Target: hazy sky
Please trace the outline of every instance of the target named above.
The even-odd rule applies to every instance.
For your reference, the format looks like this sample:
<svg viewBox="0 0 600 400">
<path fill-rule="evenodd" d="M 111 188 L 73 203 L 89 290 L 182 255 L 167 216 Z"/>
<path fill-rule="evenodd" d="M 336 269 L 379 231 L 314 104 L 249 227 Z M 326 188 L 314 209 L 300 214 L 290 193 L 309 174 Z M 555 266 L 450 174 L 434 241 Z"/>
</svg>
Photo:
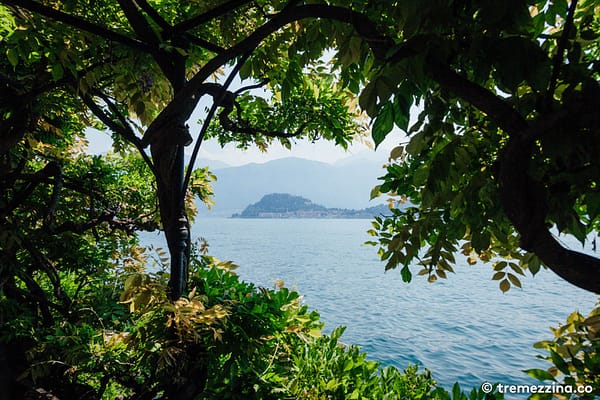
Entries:
<svg viewBox="0 0 600 400">
<path fill-rule="evenodd" d="M 352 144 L 346 152 L 333 143 L 322 140 L 315 143 L 311 143 L 305 140 L 297 141 L 290 151 L 277 143 L 271 146 L 266 154 L 254 147 L 247 150 L 237 149 L 234 144 L 228 144 L 223 148 L 214 140 L 208 140 L 203 143 L 199 152 L 198 158 L 202 160 L 218 160 L 234 166 L 250 163 L 262 163 L 285 157 L 296 157 L 331 163 L 359 154 L 380 159 L 383 163 L 389 155 L 389 151 L 399 143 L 404 137 L 401 132 L 390 134 L 388 138 L 382 143 L 376 151 L 361 143 Z M 109 133 L 97 131 L 89 131 L 87 137 L 89 144 L 88 151 L 93 154 L 100 154 L 110 150 L 112 142 Z M 185 149 L 190 155 L 193 149 L 192 144 Z"/>
<path fill-rule="evenodd" d="M 388 137 L 379 147 L 375 155 L 373 149 L 362 143 L 355 143 L 346 151 L 332 143 L 322 140 L 315 143 L 299 139 L 290 151 L 277 143 L 271 146 L 266 154 L 254 147 L 244 151 L 236 148 L 234 144 L 228 144 L 223 148 L 214 140 L 207 140 L 202 144 L 198 158 L 205 160 L 218 160 L 234 166 L 250 163 L 262 163 L 284 157 L 296 157 L 331 163 L 353 155 L 373 153 L 369 155 L 385 161 L 391 149 L 404 139 L 404 134 L 399 131 L 391 133 Z M 89 143 L 88 151 L 93 154 L 100 154 L 110 150 L 112 143 L 109 133 L 89 129 L 87 136 Z M 196 138 L 201 126 L 196 122 L 203 119 L 207 99 L 203 99 L 188 122 L 192 136 Z M 185 149 L 190 155 L 193 150 L 193 143 Z"/>
</svg>

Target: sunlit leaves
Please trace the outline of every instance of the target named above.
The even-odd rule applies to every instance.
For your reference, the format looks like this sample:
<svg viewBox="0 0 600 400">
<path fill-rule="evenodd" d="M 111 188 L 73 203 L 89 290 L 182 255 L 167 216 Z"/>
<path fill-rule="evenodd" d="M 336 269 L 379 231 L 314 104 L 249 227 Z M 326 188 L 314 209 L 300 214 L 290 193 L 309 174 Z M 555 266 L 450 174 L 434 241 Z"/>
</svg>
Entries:
<svg viewBox="0 0 600 400">
<path fill-rule="evenodd" d="M 547 370 L 529 370 L 525 372 L 541 381 L 558 381 L 562 377 L 562 384 L 573 387 L 586 387 L 587 393 L 592 396 L 600 394 L 600 382 L 598 378 L 600 371 L 600 347 L 599 343 L 600 333 L 600 309 L 597 307 L 586 317 L 578 312 L 571 313 L 564 324 L 552 329 L 555 337 L 553 340 L 547 340 L 536 343 L 534 347 L 545 350 L 548 354 L 545 359 L 554 365 Z"/>
<path fill-rule="evenodd" d="M 361 94 L 360 105 L 374 120 L 372 133 L 375 142 L 380 143 L 391 130 L 389 121 L 392 114 L 396 125 L 408 133 L 408 142 L 401 145 L 402 157 L 393 154 L 385 175 L 374 193 L 388 194 L 393 198 L 405 197 L 413 207 L 399 208 L 377 232 L 381 255 L 387 269 L 431 262 L 424 254 L 436 248 L 437 243 L 468 244 L 467 263 L 506 261 L 505 268 L 496 269 L 494 276 L 503 291 L 521 286 L 521 277 L 528 269 L 533 276 L 542 266 L 537 256 L 519 250 L 519 237 L 504 214 L 498 198 L 498 182 L 497 157 L 507 137 L 490 118 L 458 96 L 452 85 L 436 84 L 437 77 L 427 67 L 433 60 L 447 66 L 475 86 L 485 88 L 530 121 L 545 120 L 546 106 L 554 111 L 560 110 L 576 116 L 578 108 L 571 108 L 572 101 L 587 104 L 598 99 L 597 72 L 592 72 L 598 56 L 595 40 L 598 26 L 592 4 L 578 3 L 573 26 L 566 26 L 568 2 L 540 3 L 530 9 L 526 2 L 518 2 L 512 7 L 488 1 L 454 8 L 452 19 L 426 2 L 417 7 L 403 3 L 400 24 L 403 37 L 397 50 L 389 52 L 391 59 L 407 46 L 411 48 L 393 65 L 375 65 Z M 586 123 L 575 117 L 540 134 L 539 151 L 534 153 L 528 173 L 544 184 L 549 194 L 548 225 L 555 225 L 560 232 L 570 233 L 583 243 L 598 225 L 597 186 L 592 174 L 598 171 L 596 157 L 590 157 L 598 147 L 598 121 L 586 116 Z M 405 117 L 411 104 L 419 101 L 423 109 L 411 128 Z M 416 235 L 416 247 L 409 251 L 390 238 Z M 430 279 L 436 268 L 428 266 L 418 271 Z M 581 30 L 586 30 L 587 41 L 580 36 Z M 593 88 L 593 97 L 584 87 Z M 563 35 L 570 28 L 570 35 Z"/>
<path fill-rule="evenodd" d="M 285 147 L 290 147 L 292 138 L 306 138 L 312 141 L 323 139 L 332 141 L 345 148 L 351 140 L 365 136 L 366 132 L 364 119 L 352 94 L 339 88 L 327 65 L 320 65 L 312 69 L 287 73 L 282 85 L 271 85 L 271 91 L 255 93 L 251 92 L 240 94 L 236 100 L 240 107 L 231 112 L 228 116 L 239 129 L 224 130 L 221 126 L 214 125 L 208 134 L 217 138 L 222 145 L 234 141 L 241 147 L 246 147 L 253 143 L 265 150 L 272 141 L 279 140 Z M 287 81 L 294 78 L 294 82 Z M 294 71 L 295 67 L 288 71 Z"/>
</svg>

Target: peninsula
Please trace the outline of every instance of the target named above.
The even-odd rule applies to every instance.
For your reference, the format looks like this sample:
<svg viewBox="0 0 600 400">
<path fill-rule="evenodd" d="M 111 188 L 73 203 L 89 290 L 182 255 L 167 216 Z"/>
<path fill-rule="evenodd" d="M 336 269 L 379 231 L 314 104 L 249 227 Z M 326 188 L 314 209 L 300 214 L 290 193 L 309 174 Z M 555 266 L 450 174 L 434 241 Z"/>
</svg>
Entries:
<svg viewBox="0 0 600 400">
<path fill-rule="evenodd" d="M 388 207 L 384 204 L 359 210 L 344 209 L 336 208 L 329 208 L 313 203 L 312 201 L 302 197 L 283 193 L 272 193 L 264 196 L 259 202 L 249 205 L 240 213 L 233 214 L 231 218 L 341 218 L 370 219 L 377 215 L 390 213 Z"/>
</svg>

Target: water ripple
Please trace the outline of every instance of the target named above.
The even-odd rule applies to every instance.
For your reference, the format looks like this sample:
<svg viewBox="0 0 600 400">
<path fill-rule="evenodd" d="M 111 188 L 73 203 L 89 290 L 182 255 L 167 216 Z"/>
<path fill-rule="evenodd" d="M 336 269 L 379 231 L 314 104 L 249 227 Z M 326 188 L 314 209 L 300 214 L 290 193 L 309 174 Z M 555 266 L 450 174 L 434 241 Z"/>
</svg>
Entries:
<svg viewBox="0 0 600 400">
<path fill-rule="evenodd" d="M 457 273 L 444 282 L 429 284 L 418 278 L 408 285 L 402 282 L 398 271 L 383 272 L 383 264 L 377 260 L 374 248 L 361 245 L 370 238 L 365 234 L 370 224 L 365 220 L 282 220 L 204 219 L 194 226 L 193 233 L 208 240 L 212 254 L 221 259 L 233 260 L 242 267 L 237 271 L 245 279 L 266 287 L 272 287 L 275 279 L 282 279 L 302 294 L 307 304 L 319 310 L 329 330 L 338 325 L 348 326 L 342 341 L 360 345 L 371 358 L 403 369 L 410 364 L 418 364 L 432 370 L 434 378 L 448 389 L 456 380 L 464 387 L 478 387 L 484 381 L 517 384 L 535 383 L 520 371 L 529 368 L 547 368 L 549 364 L 537 358 L 533 343 L 551 337 L 549 326 L 556 325 L 575 309 L 587 313 L 594 305 L 598 297 L 567 284 L 549 272 L 543 271 L 535 279 L 523 278 L 523 289 L 513 289 L 507 294 L 501 294 L 496 282 L 490 280 L 493 271 L 487 266 L 470 267 L 464 262 L 456 267 Z"/>
</svg>

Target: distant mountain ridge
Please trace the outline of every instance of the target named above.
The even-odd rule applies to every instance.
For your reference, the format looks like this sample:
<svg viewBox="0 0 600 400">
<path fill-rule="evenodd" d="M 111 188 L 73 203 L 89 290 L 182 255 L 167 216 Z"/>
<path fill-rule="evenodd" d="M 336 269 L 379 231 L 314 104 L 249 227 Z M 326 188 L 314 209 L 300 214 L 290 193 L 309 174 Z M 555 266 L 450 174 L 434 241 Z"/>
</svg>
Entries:
<svg viewBox="0 0 600 400">
<path fill-rule="evenodd" d="M 328 208 L 314 203 L 310 200 L 305 198 L 284 193 L 273 193 L 264 196 L 259 202 L 249 205 L 239 214 L 233 214 L 231 218 L 358 218 L 364 218 L 368 219 L 372 218 L 376 215 L 382 214 L 389 210 L 384 204 L 359 210 L 355 210 L 335 208 Z"/>
<path fill-rule="evenodd" d="M 208 212 L 204 206 L 199 205 L 200 217 L 228 217 L 235 213 L 240 213 L 249 204 L 257 202 L 264 196 L 271 193 L 285 193 L 308 198 L 318 204 L 332 208 L 362 209 L 370 206 L 370 191 L 378 182 L 377 178 L 385 174 L 382 164 L 386 162 L 362 158 L 350 159 L 340 165 L 297 158 L 284 158 L 261 164 L 247 164 L 242 166 L 213 169 L 218 181 L 213 183 L 215 206 Z"/>
</svg>

